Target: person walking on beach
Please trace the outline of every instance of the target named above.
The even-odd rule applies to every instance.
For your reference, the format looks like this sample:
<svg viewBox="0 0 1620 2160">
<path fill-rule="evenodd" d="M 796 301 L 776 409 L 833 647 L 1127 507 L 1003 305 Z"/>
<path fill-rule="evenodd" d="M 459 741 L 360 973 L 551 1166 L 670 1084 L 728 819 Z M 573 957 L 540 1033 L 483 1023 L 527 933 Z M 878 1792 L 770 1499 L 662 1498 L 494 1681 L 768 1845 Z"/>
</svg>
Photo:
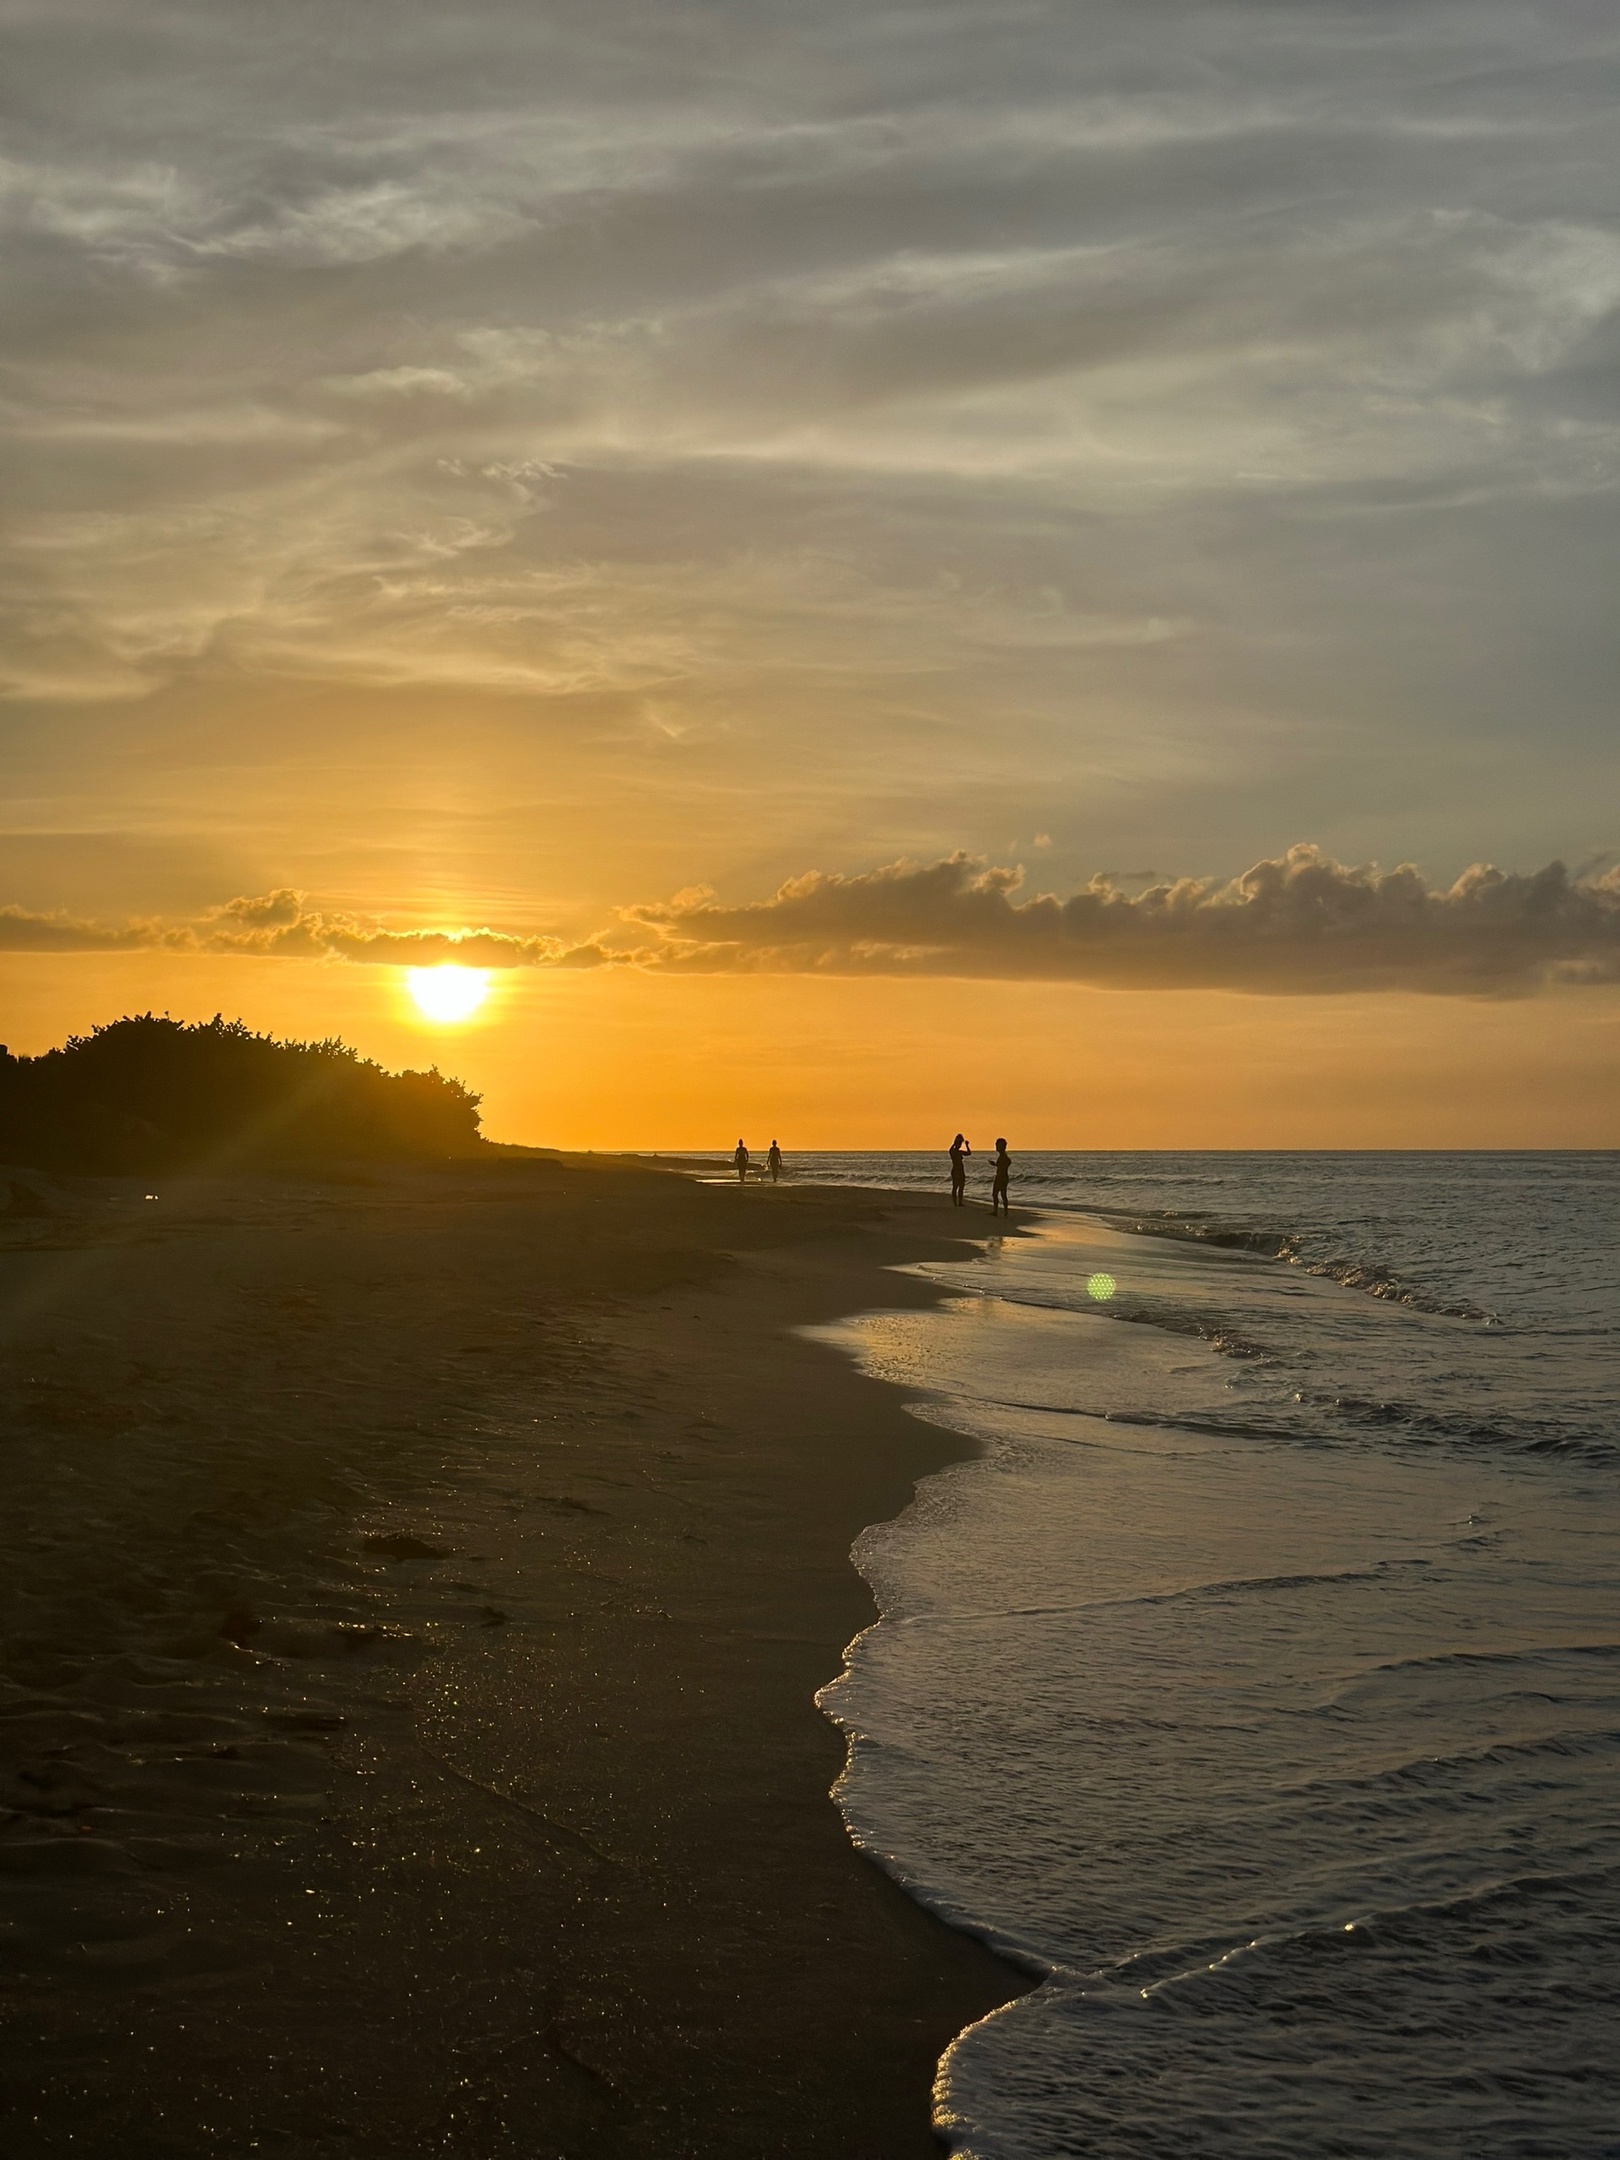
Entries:
<svg viewBox="0 0 1620 2160">
<path fill-rule="evenodd" d="M 965 1206 L 966 1159 L 973 1151 L 960 1131 L 951 1144 L 949 1151 L 952 1205 Z"/>
<path fill-rule="evenodd" d="M 741 1187 L 746 1184 L 750 1160 L 749 1153 L 743 1140 L 739 1138 L 733 1158 Z"/>
<path fill-rule="evenodd" d="M 772 1184 L 778 1182 L 782 1168 L 782 1155 L 777 1141 L 773 1138 L 767 1156 L 767 1165 Z"/>
<path fill-rule="evenodd" d="M 1011 1159 L 1005 1138 L 997 1138 L 995 1145 L 997 1150 L 992 1181 L 992 1213 L 997 1212 L 998 1206 L 1002 1212 L 1010 1214 L 1010 1205 L 1008 1194 Z"/>
</svg>

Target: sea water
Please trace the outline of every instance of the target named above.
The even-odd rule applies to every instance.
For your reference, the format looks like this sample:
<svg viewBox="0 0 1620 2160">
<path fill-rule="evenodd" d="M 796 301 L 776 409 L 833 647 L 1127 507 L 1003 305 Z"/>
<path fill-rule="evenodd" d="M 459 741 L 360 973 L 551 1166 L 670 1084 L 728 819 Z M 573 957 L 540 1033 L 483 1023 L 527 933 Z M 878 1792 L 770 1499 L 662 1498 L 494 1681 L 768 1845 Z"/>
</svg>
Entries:
<svg viewBox="0 0 1620 2160">
<path fill-rule="evenodd" d="M 1014 1196 L 1042 1209 L 1034 1234 L 992 1238 L 980 1257 L 922 1269 L 952 1293 L 937 1312 L 869 1315 L 835 1332 L 871 1370 L 906 1386 L 919 1413 L 981 1443 L 855 1548 L 881 1610 L 821 1699 L 851 1742 L 838 1796 L 855 1839 L 920 1899 L 1029 1967 L 1040 1986 L 960 2037 L 940 2066 L 936 2116 L 954 2151 L 983 2160 L 1179 2155 L 1194 2160 L 1620 2155 L 1620 1156 L 1609 1155 L 1019 1156 Z M 817 1177 L 876 1185 L 945 1184 L 942 1157 L 817 1157 L 796 1166 Z"/>
</svg>

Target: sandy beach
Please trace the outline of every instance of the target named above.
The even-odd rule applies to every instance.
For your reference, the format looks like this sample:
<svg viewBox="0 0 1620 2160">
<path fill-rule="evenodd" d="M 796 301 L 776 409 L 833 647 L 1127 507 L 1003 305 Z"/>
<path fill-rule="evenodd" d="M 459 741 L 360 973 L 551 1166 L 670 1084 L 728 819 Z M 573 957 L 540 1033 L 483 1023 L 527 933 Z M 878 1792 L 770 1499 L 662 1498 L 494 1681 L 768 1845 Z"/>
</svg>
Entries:
<svg viewBox="0 0 1620 2160">
<path fill-rule="evenodd" d="M 610 1160 L 506 1155 L 451 1169 L 185 1185 L 14 1177 L 0 1228 L 3 1674 L 0 1678 L 0 2153 L 325 2156 L 796 2155 L 888 2160 L 935 2151 L 927 2095 L 937 2057 L 958 2030 L 1028 1982 L 933 1920 L 853 1850 L 829 1796 L 843 1744 L 811 1699 L 873 1610 L 847 1548 L 964 1444 L 905 1415 L 901 1397 L 795 1329 L 870 1307 L 927 1303 L 928 1286 L 883 1269 L 963 1249 L 947 1201 L 789 1188 L 738 1190 Z"/>
</svg>

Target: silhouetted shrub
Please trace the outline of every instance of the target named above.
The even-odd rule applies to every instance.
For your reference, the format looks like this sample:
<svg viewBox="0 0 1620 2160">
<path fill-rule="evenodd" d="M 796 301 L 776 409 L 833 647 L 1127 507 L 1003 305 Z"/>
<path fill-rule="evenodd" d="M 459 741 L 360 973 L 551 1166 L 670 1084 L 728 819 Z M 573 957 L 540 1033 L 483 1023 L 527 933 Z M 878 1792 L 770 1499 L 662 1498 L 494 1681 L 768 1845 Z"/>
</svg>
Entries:
<svg viewBox="0 0 1620 2160">
<path fill-rule="evenodd" d="M 241 1021 L 185 1024 L 149 1013 L 120 1019 L 36 1057 L 13 1058 L 0 1049 L 0 1160 L 84 1174 L 134 1175 L 181 1168 L 226 1170 L 254 1165 L 309 1164 L 345 1158 L 423 1158 L 465 1154 L 480 1148 L 478 1096 L 436 1069 L 390 1074 L 334 1038 L 314 1043 L 285 1042 L 254 1033 Z"/>
</svg>

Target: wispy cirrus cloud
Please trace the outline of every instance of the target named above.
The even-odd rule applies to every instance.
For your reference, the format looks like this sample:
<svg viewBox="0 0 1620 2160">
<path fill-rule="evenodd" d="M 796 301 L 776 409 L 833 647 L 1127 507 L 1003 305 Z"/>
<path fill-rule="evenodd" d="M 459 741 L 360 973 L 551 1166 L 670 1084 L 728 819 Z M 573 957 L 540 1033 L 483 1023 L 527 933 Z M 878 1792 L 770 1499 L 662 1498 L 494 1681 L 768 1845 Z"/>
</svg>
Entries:
<svg viewBox="0 0 1620 2160">
<path fill-rule="evenodd" d="M 383 42 L 362 0 L 301 13 L 186 1 L 18 0 L 3 11 L 15 82 L 0 173 L 5 369 L 0 378 L 0 719 L 21 822 L 103 829 L 145 804 L 161 829 L 220 834 L 248 799 L 297 807 L 240 839 L 232 881 L 321 884 L 376 902 L 363 850 L 421 858 L 423 802 L 486 819 L 456 891 L 493 919 L 590 921 L 699 872 L 754 894 L 806 863 L 840 870 L 962 847 L 998 863 L 1039 830 L 1067 881 L 1097 862 L 1242 863 L 1307 830 L 1342 858 L 1542 861 L 1591 846 L 1615 784 L 1611 563 L 1620 529 L 1620 233 L 1613 192 L 1620 45 L 1601 10 L 1489 0 L 1281 9 L 1265 0 L 885 9 L 839 0 L 784 14 L 721 0 L 657 9 L 640 0 L 393 2 Z M 302 714 L 318 706 L 330 784 L 310 791 Z M 94 916 L 106 887 L 11 892 Z M 566 870 L 528 827 L 562 814 L 572 850 Z"/>
</svg>

